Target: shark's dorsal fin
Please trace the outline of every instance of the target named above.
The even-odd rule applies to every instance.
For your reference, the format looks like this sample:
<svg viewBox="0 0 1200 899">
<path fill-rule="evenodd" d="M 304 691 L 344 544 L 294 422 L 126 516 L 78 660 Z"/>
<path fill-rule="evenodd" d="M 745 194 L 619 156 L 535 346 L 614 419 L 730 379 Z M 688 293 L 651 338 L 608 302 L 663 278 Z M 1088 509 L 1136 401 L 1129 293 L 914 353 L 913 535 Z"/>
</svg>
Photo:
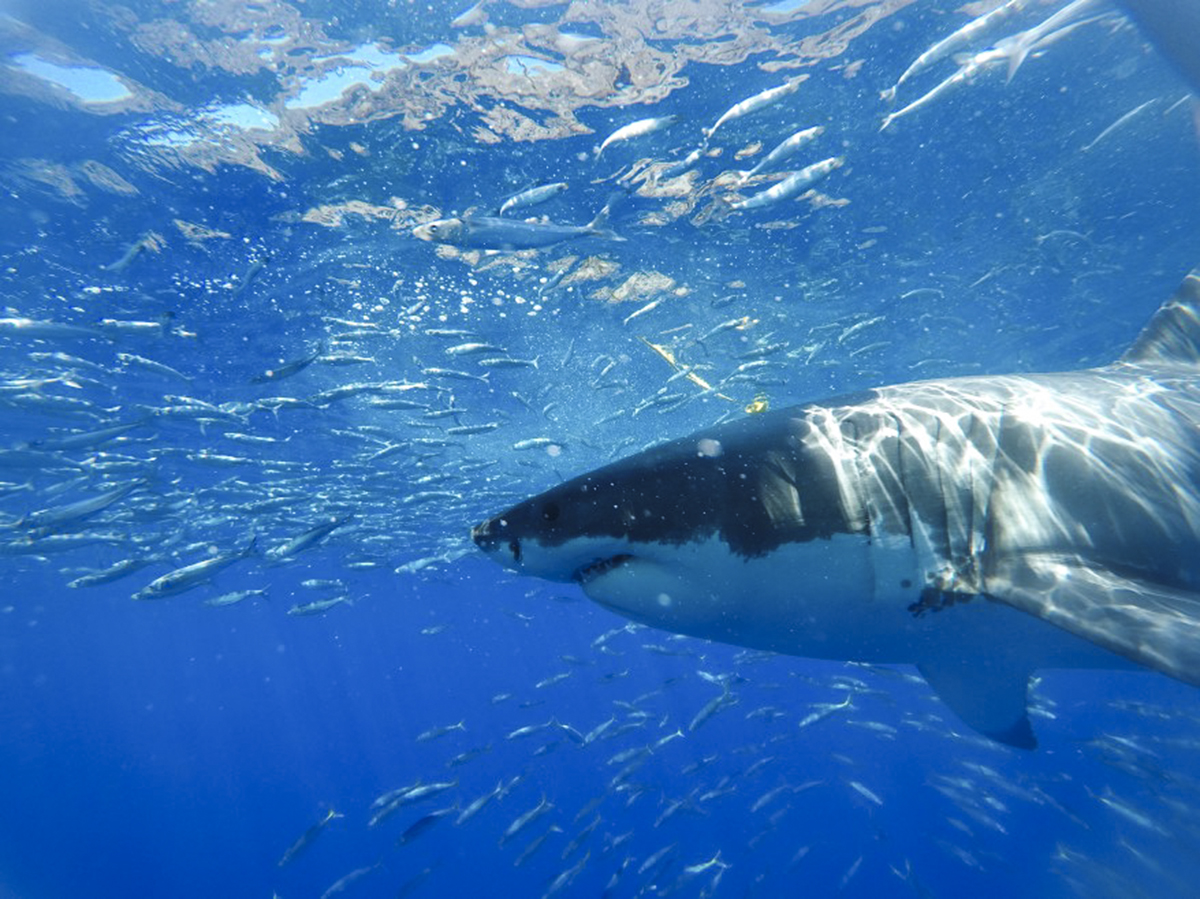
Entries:
<svg viewBox="0 0 1200 899">
<path fill-rule="evenodd" d="M 1173 296 L 1159 308 L 1130 348 L 1119 361 L 1132 364 L 1186 365 L 1200 365 L 1200 269 L 1195 269 L 1185 279 Z"/>
</svg>

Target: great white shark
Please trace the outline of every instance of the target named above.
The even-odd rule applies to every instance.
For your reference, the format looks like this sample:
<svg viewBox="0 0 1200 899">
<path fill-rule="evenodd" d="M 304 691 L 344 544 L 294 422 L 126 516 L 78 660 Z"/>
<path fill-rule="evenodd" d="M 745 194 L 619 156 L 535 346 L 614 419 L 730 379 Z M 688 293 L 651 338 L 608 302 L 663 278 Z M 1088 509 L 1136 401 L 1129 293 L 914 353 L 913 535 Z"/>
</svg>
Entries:
<svg viewBox="0 0 1200 899">
<path fill-rule="evenodd" d="M 581 475 L 482 522 L 471 531 L 476 545 L 503 565 L 543 579 L 578 583 L 592 600 L 628 618 L 662 629 L 727 643 L 814 658 L 916 665 L 937 694 L 968 724 L 992 738 L 1022 748 L 1036 745 L 1026 708 L 1031 673 L 1040 668 L 1145 668 L 1200 685 L 1200 272 L 1197 268 L 1159 310 L 1123 357 L 1103 367 L 1059 373 L 962 377 L 906 383 L 720 423 Z"/>
</svg>

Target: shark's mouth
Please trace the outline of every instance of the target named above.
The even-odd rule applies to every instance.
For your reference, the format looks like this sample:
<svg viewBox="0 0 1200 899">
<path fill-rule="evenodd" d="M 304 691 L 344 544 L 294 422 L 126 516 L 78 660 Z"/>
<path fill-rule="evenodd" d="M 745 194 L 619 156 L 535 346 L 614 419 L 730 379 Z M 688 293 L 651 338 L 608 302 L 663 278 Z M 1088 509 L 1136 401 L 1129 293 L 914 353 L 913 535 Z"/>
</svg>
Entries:
<svg viewBox="0 0 1200 899">
<path fill-rule="evenodd" d="M 607 558 L 595 560 L 577 569 L 572 577 L 575 582 L 583 586 L 629 561 L 635 557 L 630 554 L 618 554 Z"/>
</svg>

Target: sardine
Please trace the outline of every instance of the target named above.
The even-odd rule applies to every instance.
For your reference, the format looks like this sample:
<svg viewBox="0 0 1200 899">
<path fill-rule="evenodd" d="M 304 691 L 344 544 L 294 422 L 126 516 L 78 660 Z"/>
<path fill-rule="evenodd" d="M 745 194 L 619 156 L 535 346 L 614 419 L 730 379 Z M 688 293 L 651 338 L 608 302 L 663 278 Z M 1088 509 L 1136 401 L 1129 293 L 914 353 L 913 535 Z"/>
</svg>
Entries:
<svg viewBox="0 0 1200 899">
<path fill-rule="evenodd" d="M 287 560 L 301 552 L 314 546 L 335 530 L 341 527 L 351 520 L 353 515 L 347 514 L 319 524 L 299 535 L 269 549 L 264 555 L 268 562 L 278 563 Z"/>
<path fill-rule="evenodd" d="M 796 132 L 778 144 L 772 151 L 750 170 L 741 173 L 740 177 L 743 182 L 748 180 L 761 172 L 775 169 L 779 163 L 791 156 L 797 151 L 820 136 L 825 130 L 823 126 L 815 126 Z"/>
<path fill-rule="evenodd" d="M 614 144 L 648 135 L 672 126 L 680 119 L 678 115 L 668 115 L 661 117 L 645 118 L 624 126 L 611 133 L 598 147 L 595 154 L 598 161 L 606 148 Z"/>
<path fill-rule="evenodd" d="M 844 157 L 832 157 L 810 165 L 803 169 L 793 173 L 783 180 L 743 200 L 732 203 L 729 207 L 731 211 L 743 211 L 770 205 L 797 196 L 844 164 Z"/>
<path fill-rule="evenodd" d="M 567 190 L 569 185 L 565 182 L 558 182 L 534 187 L 521 192 L 508 198 L 498 209 L 497 215 L 502 215 L 511 210 L 539 204 L 547 201 Z"/>
<path fill-rule="evenodd" d="M 179 594 L 208 581 L 213 575 L 236 562 L 253 555 L 256 551 L 257 539 L 253 537 L 244 548 L 215 555 L 201 561 L 179 568 L 156 579 L 133 595 L 134 600 L 156 599 Z"/>
<path fill-rule="evenodd" d="M 712 127 L 704 131 L 705 142 L 709 141 L 722 125 L 740 118 L 772 105 L 796 91 L 801 83 L 808 76 L 804 76 L 789 81 L 776 87 L 765 90 L 738 103 L 731 107 L 722 114 Z"/>
</svg>

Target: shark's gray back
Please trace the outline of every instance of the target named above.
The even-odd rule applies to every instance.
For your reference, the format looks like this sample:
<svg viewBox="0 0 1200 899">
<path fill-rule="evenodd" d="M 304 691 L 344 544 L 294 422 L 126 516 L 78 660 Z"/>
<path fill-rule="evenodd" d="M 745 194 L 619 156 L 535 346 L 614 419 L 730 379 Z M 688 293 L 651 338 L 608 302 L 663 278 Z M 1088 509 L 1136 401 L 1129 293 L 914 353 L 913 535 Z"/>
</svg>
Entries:
<svg viewBox="0 0 1200 899">
<path fill-rule="evenodd" d="M 858 484 L 848 502 L 872 533 L 915 533 L 940 562 L 964 563 L 955 576 L 933 586 L 952 592 L 982 592 L 988 566 L 1011 553 L 1085 551 L 1094 563 L 1152 570 L 1178 588 L 1200 589 L 1200 551 L 1196 530 L 1200 520 L 1200 381 L 1191 373 L 1121 365 L 1083 372 L 930 381 L 877 390 L 874 399 L 844 407 L 825 407 L 816 412 L 822 436 L 835 427 L 844 450 L 842 476 Z"/>
<path fill-rule="evenodd" d="M 933 609 L 962 595 L 985 594 L 1038 616 L 1135 661 L 1193 683 L 1200 683 L 1200 328 L 1200 279 L 1193 273 L 1173 299 L 1162 307 L 1124 358 L 1110 366 L 1077 372 L 940 380 L 880 388 L 866 401 L 810 409 L 814 429 L 807 439 L 823 443 L 837 465 L 848 519 L 859 519 L 871 535 L 910 535 L 925 580 L 926 600 Z"/>
</svg>

